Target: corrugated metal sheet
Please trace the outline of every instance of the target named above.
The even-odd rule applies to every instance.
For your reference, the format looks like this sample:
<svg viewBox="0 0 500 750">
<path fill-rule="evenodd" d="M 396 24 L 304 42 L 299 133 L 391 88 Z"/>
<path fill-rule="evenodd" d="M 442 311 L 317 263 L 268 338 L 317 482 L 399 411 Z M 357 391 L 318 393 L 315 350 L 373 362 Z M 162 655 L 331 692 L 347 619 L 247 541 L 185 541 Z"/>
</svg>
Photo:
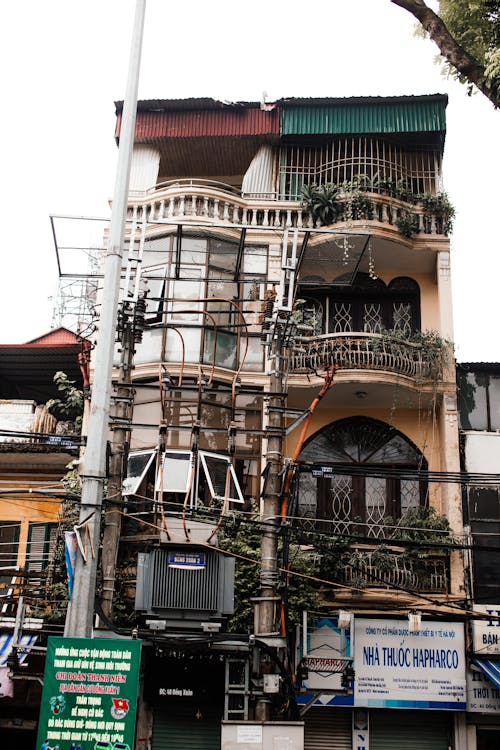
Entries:
<svg viewBox="0 0 500 750">
<path fill-rule="evenodd" d="M 352 745 L 351 710 L 342 708 L 325 707 L 321 708 L 311 708 L 305 715 L 304 750 L 351 750 Z"/>
<path fill-rule="evenodd" d="M 403 133 L 426 132 L 444 132 L 446 128 L 445 111 L 446 97 L 430 97 L 426 100 L 422 98 L 392 101 L 375 99 L 371 101 L 353 103 L 348 100 L 344 103 L 325 105 L 294 106 L 286 105 L 282 111 L 281 135 L 353 134 L 358 133 Z"/>
<path fill-rule="evenodd" d="M 150 138 L 165 138 L 219 136 L 243 136 L 279 134 L 280 118 L 278 109 L 271 111 L 263 111 L 259 108 L 228 108 L 221 110 L 167 111 L 138 111 L 136 121 L 135 136 L 138 142 Z M 117 118 L 116 134 L 119 135 L 121 124 L 121 113 Z"/>
</svg>

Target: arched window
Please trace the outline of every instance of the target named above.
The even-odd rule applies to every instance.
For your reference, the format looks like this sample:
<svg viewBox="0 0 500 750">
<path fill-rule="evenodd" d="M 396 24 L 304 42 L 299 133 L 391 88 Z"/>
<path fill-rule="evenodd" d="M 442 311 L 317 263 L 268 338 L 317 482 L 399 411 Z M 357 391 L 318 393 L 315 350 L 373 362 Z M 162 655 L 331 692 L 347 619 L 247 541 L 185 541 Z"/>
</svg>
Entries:
<svg viewBox="0 0 500 750">
<path fill-rule="evenodd" d="M 365 273 L 357 273 L 353 285 L 347 286 L 342 285 L 342 278 L 336 279 L 334 284 L 328 285 L 319 282 L 313 277 L 303 280 L 298 296 L 304 299 L 304 318 L 307 323 L 314 319 L 314 335 L 321 333 L 339 334 L 360 332 L 374 334 L 378 334 L 385 330 L 396 330 L 409 338 L 413 332 L 420 329 L 420 292 L 418 284 L 412 279 L 407 277 L 398 277 L 392 280 L 388 286 L 380 279 L 371 277 Z"/>
<path fill-rule="evenodd" d="M 307 464 L 305 470 L 301 467 L 298 497 L 298 515 L 305 517 L 313 517 L 326 521 L 324 528 L 335 534 L 348 533 L 360 533 L 376 537 L 385 535 L 384 526 L 388 523 L 387 519 L 399 520 L 410 510 L 427 503 L 427 484 L 415 479 L 398 477 L 398 470 L 386 477 L 388 469 L 427 469 L 427 463 L 423 455 L 413 443 L 395 428 L 380 421 L 365 417 L 353 417 L 332 423 L 311 437 L 300 454 L 299 461 Z M 352 465 L 352 474 L 335 472 L 335 464 Z M 317 471 L 310 465 L 331 467 L 331 473 Z"/>
</svg>

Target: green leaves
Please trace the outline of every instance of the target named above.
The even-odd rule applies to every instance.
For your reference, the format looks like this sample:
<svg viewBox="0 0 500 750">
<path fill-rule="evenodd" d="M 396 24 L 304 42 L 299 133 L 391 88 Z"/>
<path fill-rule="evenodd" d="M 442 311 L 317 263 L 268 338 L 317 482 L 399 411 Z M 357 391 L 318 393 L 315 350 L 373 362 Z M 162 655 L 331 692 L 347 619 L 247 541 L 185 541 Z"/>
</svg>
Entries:
<svg viewBox="0 0 500 750">
<path fill-rule="evenodd" d="M 339 211 L 338 199 L 339 195 L 339 188 L 335 185 L 331 183 L 327 183 L 321 185 L 313 184 L 304 186 L 302 192 L 302 205 L 310 211 L 315 221 L 319 221 L 323 225 L 329 225 L 334 223 L 337 218 Z"/>
</svg>

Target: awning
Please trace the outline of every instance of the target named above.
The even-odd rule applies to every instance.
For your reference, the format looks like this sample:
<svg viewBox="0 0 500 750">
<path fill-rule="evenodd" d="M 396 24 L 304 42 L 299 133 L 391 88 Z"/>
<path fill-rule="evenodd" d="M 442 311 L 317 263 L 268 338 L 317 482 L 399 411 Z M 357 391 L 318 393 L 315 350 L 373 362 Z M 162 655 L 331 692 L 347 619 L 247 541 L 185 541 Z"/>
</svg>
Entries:
<svg viewBox="0 0 500 750">
<path fill-rule="evenodd" d="M 13 633 L 0 633 L 0 667 L 6 666 L 8 657 L 12 650 Z M 19 663 L 23 663 L 27 656 L 31 648 L 35 643 L 37 639 L 37 635 L 27 634 L 23 634 L 19 640 L 18 651 Z"/>
<path fill-rule="evenodd" d="M 483 673 L 496 688 L 500 688 L 500 661 L 495 661 L 483 659 L 473 659 L 471 663 Z"/>
</svg>

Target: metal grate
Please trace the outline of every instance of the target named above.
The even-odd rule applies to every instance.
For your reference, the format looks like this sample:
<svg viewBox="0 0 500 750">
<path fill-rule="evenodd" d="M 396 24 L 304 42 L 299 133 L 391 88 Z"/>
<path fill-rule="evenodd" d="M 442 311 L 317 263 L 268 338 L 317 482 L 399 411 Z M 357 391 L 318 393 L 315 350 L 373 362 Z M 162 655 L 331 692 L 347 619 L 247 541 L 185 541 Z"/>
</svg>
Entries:
<svg viewBox="0 0 500 750">
<path fill-rule="evenodd" d="M 318 147 L 302 146 L 289 146 L 281 150 L 280 159 L 279 189 L 280 197 L 295 200 L 300 199 L 303 186 L 312 183 L 323 184 L 328 183 L 341 184 L 361 177 L 366 183 L 368 189 L 379 192 L 384 180 L 393 183 L 406 183 L 412 193 L 434 193 L 440 190 L 440 175 L 441 161 L 438 151 L 421 151 L 407 152 L 397 145 L 372 138 L 362 137 L 338 138 L 327 144 Z"/>
</svg>

